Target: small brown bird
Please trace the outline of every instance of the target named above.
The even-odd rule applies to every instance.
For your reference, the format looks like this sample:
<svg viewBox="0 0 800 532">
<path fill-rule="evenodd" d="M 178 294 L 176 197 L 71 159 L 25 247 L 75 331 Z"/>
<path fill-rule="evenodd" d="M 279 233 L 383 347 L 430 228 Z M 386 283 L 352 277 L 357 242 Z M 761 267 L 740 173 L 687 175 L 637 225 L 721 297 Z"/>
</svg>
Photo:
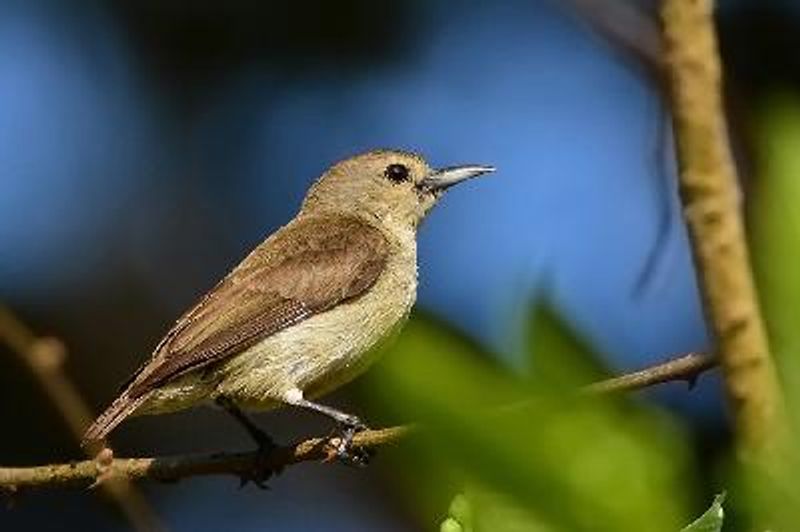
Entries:
<svg viewBox="0 0 800 532">
<path fill-rule="evenodd" d="M 272 443 L 239 409 L 260 410 L 286 404 L 309 409 L 333 418 L 344 432 L 339 450 L 344 457 L 353 433 L 365 427 L 357 417 L 311 401 L 358 376 L 374 361 L 377 346 L 403 324 L 415 300 L 417 288 L 416 232 L 418 225 L 448 187 L 465 180 L 494 170 L 487 166 L 460 166 L 434 170 L 419 156 L 408 152 L 377 150 L 336 163 L 310 189 L 296 217 L 265 240 L 178 321 L 156 347 L 150 359 L 125 383 L 122 393 L 86 432 L 85 442 L 100 440 L 129 415 L 164 413 L 215 401 L 237 418 L 263 447 Z"/>
</svg>

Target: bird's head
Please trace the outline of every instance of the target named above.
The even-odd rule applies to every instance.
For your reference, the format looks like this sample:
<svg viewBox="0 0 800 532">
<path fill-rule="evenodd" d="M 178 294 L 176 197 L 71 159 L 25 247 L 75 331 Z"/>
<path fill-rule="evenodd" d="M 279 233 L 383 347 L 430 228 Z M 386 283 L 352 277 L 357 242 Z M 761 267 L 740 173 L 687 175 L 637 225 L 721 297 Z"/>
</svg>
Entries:
<svg viewBox="0 0 800 532">
<path fill-rule="evenodd" d="M 432 169 L 420 155 L 404 151 L 375 150 L 338 162 L 322 175 L 309 191 L 303 203 L 302 212 L 308 214 L 333 212 L 354 215 L 371 220 L 390 228 L 405 229 L 414 229 L 448 188 L 465 180 L 493 171 L 494 167 L 478 165 L 453 166 L 440 169 Z"/>
</svg>

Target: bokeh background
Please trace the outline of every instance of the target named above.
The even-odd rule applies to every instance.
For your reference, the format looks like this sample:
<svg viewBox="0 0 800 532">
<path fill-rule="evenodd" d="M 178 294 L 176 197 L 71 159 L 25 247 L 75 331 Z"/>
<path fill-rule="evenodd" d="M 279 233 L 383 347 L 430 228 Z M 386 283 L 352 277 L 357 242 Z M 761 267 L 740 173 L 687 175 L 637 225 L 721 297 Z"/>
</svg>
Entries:
<svg viewBox="0 0 800 532">
<path fill-rule="evenodd" d="M 0 299 L 39 333 L 60 337 L 70 350 L 66 369 L 98 411 L 151 349 L 172 321 L 260 240 L 294 214 L 308 185 L 332 162 L 375 146 L 421 151 L 433 165 L 480 163 L 497 165 L 498 173 L 455 189 L 432 214 L 420 232 L 420 310 L 475 344 L 498 367 L 525 372 L 524 348 L 531 306 L 545 299 L 611 370 L 634 368 L 709 346 L 677 201 L 670 135 L 660 75 L 645 51 L 657 50 L 650 2 L 634 4 L 640 19 L 577 2 L 504 0 L 500 2 L 301 0 L 293 1 L 3 1 L 0 5 Z M 293 468 L 271 482 L 272 491 L 237 490 L 235 478 L 193 479 L 174 485 L 145 485 L 146 494 L 167 525 L 174 530 L 408 530 L 436 528 L 397 482 L 397 461 L 379 459 L 366 471 L 310 464 Z M 754 125 L 774 92 L 798 89 L 799 11 L 793 2 L 721 1 L 719 19 L 734 142 L 749 191 L 759 147 Z M 9 355 L 0 357 L 0 412 L 4 425 L 0 454 L 2 464 L 25 465 L 77 459 L 81 452 L 28 373 Z M 247 448 L 247 438 L 220 412 L 200 410 L 125 424 L 112 438 L 118 455 L 146 455 Z M 29 493 L 0 513 L 1 530 L 125 529 L 126 524 L 104 499 L 81 491 Z M 699 457 L 714 456 L 727 450 L 727 424 L 715 375 L 707 375 L 688 393 L 685 384 L 665 385 L 644 395 L 685 422 Z M 285 441 L 326 430 L 324 422 L 294 411 L 259 415 L 259 422 Z M 384 419 L 361 381 L 333 397 L 332 402 Z M 609 37 L 620 21 L 639 32 L 637 51 Z M 697 490 L 706 495 L 715 491 L 710 471 L 700 468 Z"/>
</svg>

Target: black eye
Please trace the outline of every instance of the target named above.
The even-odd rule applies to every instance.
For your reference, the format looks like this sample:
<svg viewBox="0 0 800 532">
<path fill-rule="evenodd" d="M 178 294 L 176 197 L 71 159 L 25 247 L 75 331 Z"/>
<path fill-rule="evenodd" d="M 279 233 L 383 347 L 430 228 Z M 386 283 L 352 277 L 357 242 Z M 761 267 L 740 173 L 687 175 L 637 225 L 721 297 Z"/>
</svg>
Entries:
<svg viewBox="0 0 800 532">
<path fill-rule="evenodd" d="M 409 169 L 405 165 L 399 164 L 391 164 L 385 169 L 384 175 L 394 183 L 400 183 L 409 180 Z"/>
</svg>

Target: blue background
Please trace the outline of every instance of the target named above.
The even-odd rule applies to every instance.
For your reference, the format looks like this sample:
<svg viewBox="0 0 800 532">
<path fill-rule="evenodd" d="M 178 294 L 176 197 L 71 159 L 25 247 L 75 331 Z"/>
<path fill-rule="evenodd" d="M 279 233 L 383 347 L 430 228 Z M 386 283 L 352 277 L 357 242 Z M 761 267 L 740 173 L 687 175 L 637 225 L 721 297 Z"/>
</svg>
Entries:
<svg viewBox="0 0 800 532">
<path fill-rule="evenodd" d="M 0 296 L 40 332 L 59 336 L 72 348 L 68 367 L 97 409 L 111 398 L 118 383 L 139 363 L 174 317 L 261 239 L 293 215 L 308 185 L 332 162 L 368 148 L 389 147 L 421 151 L 433 165 L 480 163 L 497 165 L 497 173 L 451 191 L 420 232 L 420 304 L 487 346 L 505 364 L 520 368 L 519 349 L 528 311 L 537 297 L 546 295 L 615 368 L 633 368 L 708 346 L 674 184 L 669 131 L 658 87 L 641 66 L 627 59 L 558 2 L 423 2 L 352 8 L 372 11 L 355 21 L 310 1 L 279 10 L 242 1 L 225 7 L 111 3 L 11 2 L 0 4 Z M 407 502 L 394 492 L 387 472 L 303 465 L 274 481 L 272 492 L 236 491 L 231 479 L 191 480 L 178 486 L 148 486 L 153 503 L 174 530 L 216 530 L 229 525 L 238 530 L 404 530 L 419 527 Z M 23 370 L 10 361 L 3 363 L 3 413 L 20 427 L 0 444 L 5 461 L 27 464 L 79 457 L 79 452 Z M 245 444 L 220 414 L 194 412 L 165 419 L 136 421 L 121 429 L 117 441 L 120 454 L 213 450 Z M 26 496 L 16 511 L 0 513 L 0 525 L 19 523 L 43 529 L 124 527 L 112 511 L 80 491 Z M 705 376 L 692 394 L 676 383 L 648 393 L 692 419 L 701 432 L 721 433 L 725 424 L 716 378 Z M 297 435 L 318 426 L 283 413 L 264 416 L 280 434 Z M 730 8 L 730 33 L 749 31 L 737 2 Z"/>
</svg>

